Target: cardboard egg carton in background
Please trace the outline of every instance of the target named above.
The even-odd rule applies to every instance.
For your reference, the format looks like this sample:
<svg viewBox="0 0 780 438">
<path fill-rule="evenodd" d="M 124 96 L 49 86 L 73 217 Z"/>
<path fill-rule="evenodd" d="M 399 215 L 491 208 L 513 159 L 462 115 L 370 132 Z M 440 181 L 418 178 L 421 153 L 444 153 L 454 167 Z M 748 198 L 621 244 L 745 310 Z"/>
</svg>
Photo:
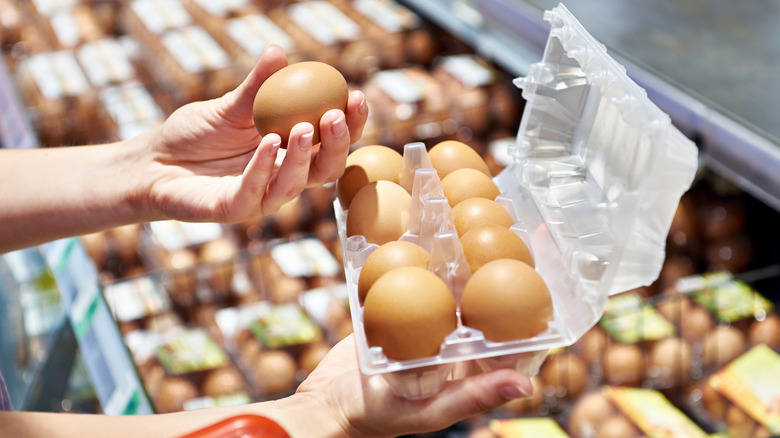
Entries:
<svg viewBox="0 0 780 438">
<path fill-rule="evenodd" d="M 399 394 L 408 398 L 423 398 L 437 393 L 457 365 L 479 360 L 482 368 L 511 367 L 535 375 L 549 348 L 571 345 L 600 319 L 610 295 L 650 284 L 658 277 L 665 257 L 665 241 L 680 197 L 690 186 L 698 166 L 697 149 L 647 97 L 644 91 L 626 76 L 624 68 L 606 54 L 604 47 L 591 37 L 562 4 L 544 14 L 552 27 L 542 62 L 533 65 L 529 76 L 515 80 L 527 102 L 512 153 L 515 162 L 493 179 L 502 193 L 498 199 L 517 220 L 512 229 L 529 244 L 538 272 L 546 282 L 553 300 L 554 318 L 546 331 L 530 339 L 501 343 L 487 342 L 479 331 L 461 326 L 446 339 L 438 356 L 403 362 L 388 360 L 378 347 L 368 346 L 362 326 L 362 313 L 357 294 L 357 281 L 363 261 L 377 245 L 367 244 L 362 236 L 346 237 L 345 213 L 336 200 L 335 209 L 341 237 L 359 360 L 364 374 L 383 374 Z M 436 247 L 447 248 L 453 238 L 445 223 L 416 238 L 434 250 L 432 265 L 437 261 Z M 416 197 L 414 188 L 409 232 L 403 239 L 422 230 L 415 219 L 415 203 L 425 204 L 433 214 L 438 207 L 434 198 Z M 405 175 L 432 179 L 422 159 L 415 164 L 406 163 Z M 413 144 L 405 146 L 405 153 L 423 153 L 425 149 Z"/>
</svg>

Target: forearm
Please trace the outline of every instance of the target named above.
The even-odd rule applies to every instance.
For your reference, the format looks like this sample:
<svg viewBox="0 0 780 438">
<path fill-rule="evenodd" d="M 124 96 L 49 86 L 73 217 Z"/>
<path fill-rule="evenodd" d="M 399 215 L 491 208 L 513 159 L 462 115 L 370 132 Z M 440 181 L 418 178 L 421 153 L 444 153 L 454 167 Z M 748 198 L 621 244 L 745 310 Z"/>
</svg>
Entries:
<svg viewBox="0 0 780 438">
<path fill-rule="evenodd" d="M 252 414 L 264 416 L 273 420 L 285 429 L 292 438 L 317 437 L 327 438 L 347 436 L 336 420 L 337 414 L 320 405 L 310 397 L 296 395 L 284 399 L 238 407 L 213 408 L 169 414 L 142 416 L 115 416 L 84 414 L 45 413 L 35 412 L 0 412 L 0 435 L 18 438 L 49 438 L 66 437 L 93 438 L 109 436 L 116 438 L 174 438 L 196 431 L 230 417 L 243 414 Z"/>
<path fill-rule="evenodd" d="M 0 253 L 45 242 L 58 238 L 88 233 L 127 223 L 146 220 L 145 213 L 139 208 L 140 202 L 135 198 L 140 180 L 138 161 L 145 159 L 140 151 L 142 138 L 106 145 L 67 147 L 25 150 L 0 150 L 0 239 Z"/>
</svg>

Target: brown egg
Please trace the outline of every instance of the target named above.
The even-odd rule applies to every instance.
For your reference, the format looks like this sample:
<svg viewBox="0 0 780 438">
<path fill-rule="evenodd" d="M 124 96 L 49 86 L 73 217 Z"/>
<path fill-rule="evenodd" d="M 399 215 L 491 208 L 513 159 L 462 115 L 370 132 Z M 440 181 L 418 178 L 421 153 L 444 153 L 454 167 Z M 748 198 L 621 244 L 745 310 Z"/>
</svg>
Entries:
<svg viewBox="0 0 780 438">
<path fill-rule="evenodd" d="M 463 324 L 483 332 L 486 339 L 496 342 L 503 342 L 531 338 L 546 330 L 549 323 L 554 317 L 551 296 L 543 279 L 532 267 L 525 263 L 510 259 L 498 259 L 486 264 L 472 275 L 465 285 L 461 301 L 461 313 Z"/>
<path fill-rule="evenodd" d="M 589 365 L 593 365 L 601 362 L 608 343 L 607 334 L 603 329 L 598 326 L 594 326 L 587 332 L 574 344 L 573 348 L 585 361 Z"/>
<path fill-rule="evenodd" d="M 460 238 L 464 253 L 472 273 L 476 273 L 480 267 L 489 262 L 501 258 L 508 258 L 521 261 L 533 267 L 534 261 L 529 249 L 523 240 L 511 230 L 495 224 L 490 224 L 477 227 L 470 230 Z"/>
<path fill-rule="evenodd" d="M 87 253 L 92 259 L 99 269 L 105 264 L 108 255 L 107 232 L 94 232 L 96 233 L 85 234 L 80 237 L 81 242 L 84 246 Z"/>
<path fill-rule="evenodd" d="M 457 321 L 455 301 L 447 285 L 433 273 L 418 267 L 401 267 L 389 271 L 376 281 L 367 294 L 364 306 L 364 324 L 366 337 L 369 345 L 381 347 L 388 358 L 395 360 L 409 360 L 438 355 L 444 339 L 457 328 Z"/>
<path fill-rule="evenodd" d="M 605 420 L 615 414 L 615 409 L 602 391 L 594 391 L 584 395 L 576 401 L 570 413 L 567 428 L 573 438 L 585 438 L 594 436 L 596 428 L 600 426 Z"/>
<path fill-rule="evenodd" d="M 360 302 L 363 303 L 366 295 L 374 282 L 387 272 L 397 267 L 410 266 L 416 266 L 427 270 L 430 264 L 431 256 L 427 251 L 417 244 L 405 241 L 392 241 L 382 245 L 371 253 L 366 260 L 360 272 L 358 283 L 358 291 Z"/>
<path fill-rule="evenodd" d="M 313 144 L 320 142 L 319 129 L 320 118 L 329 110 L 334 109 L 346 110 L 348 91 L 346 81 L 339 71 L 327 64 L 313 61 L 306 61 L 293 64 L 283 68 L 274 73 L 260 86 L 255 97 L 253 107 L 253 115 L 255 126 L 261 135 L 276 133 L 282 137 L 282 147 L 286 147 L 289 134 L 294 125 L 301 122 L 310 122 L 314 128 Z"/>
<path fill-rule="evenodd" d="M 659 302 L 656 305 L 656 309 L 668 320 L 678 326 L 682 324 L 682 319 L 687 316 L 691 308 L 691 301 L 686 294 L 677 293 L 674 289 L 667 289 L 662 295 Z"/>
<path fill-rule="evenodd" d="M 648 363 L 648 374 L 659 386 L 667 386 L 679 384 L 686 382 L 690 378 L 693 356 L 692 349 L 689 343 L 682 338 L 672 337 L 660 341 L 654 344 L 650 352 Z"/>
<path fill-rule="evenodd" d="M 756 422 L 741 409 L 734 405 L 730 405 L 726 411 L 726 422 L 728 434 L 729 437 L 751 437 L 756 426 Z"/>
<path fill-rule="evenodd" d="M 437 171 L 438 176 L 442 180 L 455 170 L 463 168 L 470 168 L 478 170 L 488 176 L 491 176 L 487 165 L 479 154 L 472 148 L 464 143 L 452 140 L 448 140 L 439 143 L 432 147 L 428 152 L 432 165 Z"/>
<path fill-rule="evenodd" d="M 198 391 L 195 385 L 188 380 L 182 377 L 168 377 L 160 383 L 154 403 L 158 413 L 168 413 L 182 411 L 185 402 L 194 398 L 198 397 Z"/>
<path fill-rule="evenodd" d="M 740 330 L 732 326 L 719 325 L 707 334 L 703 342 L 702 359 L 704 365 L 719 368 L 724 366 L 740 355 L 745 350 L 746 342 L 745 337 Z"/>
<path fill-rule="evenodd" d="M 755 321 L 751 323 L 748 335 L 751 345 L 764 344 L 774 349 L 780 348 L 780 316 L 773 314 L 760 321 Z"/>
<path fill-rule="evenodd" d="M 478 197 L 494 200 L 500 193 L 499 189 L 490 177 L 477 170 L 469 168 L 457 169 L 441 180 L 442 188 L 445 196 L 452 207 L 467 199 Z"/>
<path fill-rule="evenodd" d="M 139 224 L 128 224 L 112 229 L 111 232 L 117 245 L 116 249 L 118 254 L 121 259 L 127 262 L 131 262 L 137 259 L 140 240 L 140 235 L 143 227 Z"/>
<path fill-rule="evenodd" d="M 263 394 L 269 395 L 273 395 L 291 391 L 295 385 L 297 366 L 295 360 L 289 354 L 282 350 L 269 350 L 260 353 L 253 365 L 253 375 L 255 383 Z"/>
<path fill-rule="evenodd" d="M 575 398 L 584 390 L 587 384 L 588 377 L 586 365 L 583 360 L 573 353 L 560 353 L 552 356 L 543 364 L 541 371 L 542 378 L 548 388 L 551 388 L 556 396 L 570 398 Z"/>
<path fill-rule="evenodd" d="M 714 324 L 711 313 L 705 308 L 697 306 L 693 306 L 683 315 L 680 321 L 680 332 L 682 337 L 690 342 L 694 343 L 701 342 L 711 330 Z"/>
<path fill-rule="evenodd" d="M 701 394 L 701 402 L 703 407 L 714 421 L 718 422 L 724 420 L 727 407 L 729 404 L 723 395 L 722 395 L 705 380 L 700 386 Z"/>
<path fill-rule="evenodd" d="M 232 367 L 225 367 L 211 371 L 204 380 L 202 386 L 202 390 L 204 395 L 212 397 L 216 397 L 234 394 L 246 390 L 244 379 L 241 373 L 236 369 Z"/>
<path fill-rule="evenodd" d="M 459 202 L 453 209 L 454 225 L 459 237 L 462 237 L 465 233 L 471 229 L 482 225 L 493 224 L 509 228 L 515 223 L 508 211 L 501 205 L 493 200 L 479 197 L 475 197 Z"/>
<path fill-rule="evenodd" d="M 295 198 L 281 205 L 277 211 L 269 216 L 273 223 L 275 232 L 279 236 L 288 236 L 300 230 L 305 219 L 308 209 L 304 204 L 301 196 L 296 196 Z"/>
<path fill-rule="evenodd" d="M 398 240 L 401 235 L 407 231 L 411 199 L 411 195 L 398 184 L 385 180 L 381 180 L 365 185 L 354 197 L 347 215 L 346 236 L 360 235 L 364 236 L 367 242 L 381 245 L 390 241 Z"/>
<path fill-rule="evenodd" d="M 641 348 L 633 344 L 613 344 L 608 347 L 605 355 L 603 367 L 605 376 L 610 385 L 618 385 L 637 386 L 641 381 L 645 370 L 644 357 Z"/>
<path fill-rule="evenodd" d="M 301 355 L 298 361 L 299 367 L 304 373 L 308 374 L 312 372 L 331 349 L 331 346 L 325 342 L 316 342 L 307 346 Z"/>
<path fill-rule="evenodd" d="M 403 158 L 400 153 L 390 147 L 379 145 L 367 145 L 359 148 L 348 155 L 344 172 L 337 182 L 337 196 L 343 210 L 347 210 L 354 196 L 361 188 L 370 183 L 380 180 L 388 180 L 400 185 L 400 176 L 403 166 Z"/>
<path fill-rule="evenodd" d="M 205 264 L 211 264 L 209 282 L 212 288 L 218 291 L 226 291 L 230 289 L 230 285 L 233 279 L 234 269 L 233 260 L 237 257 L 239 250 L 237 245 L 231 240 L 225 237 L 223 237 L 207 242 L 201 247 L 200 254 L 201 261 Z"/>
<path fill-rule="evenodd" d="M 628 419 L 628 418 L 621 414 L 616 414 L 604 420 L 597 428 L 594 438 L 631 438 L 639 436 L 639 431 Z"/>
</svg>

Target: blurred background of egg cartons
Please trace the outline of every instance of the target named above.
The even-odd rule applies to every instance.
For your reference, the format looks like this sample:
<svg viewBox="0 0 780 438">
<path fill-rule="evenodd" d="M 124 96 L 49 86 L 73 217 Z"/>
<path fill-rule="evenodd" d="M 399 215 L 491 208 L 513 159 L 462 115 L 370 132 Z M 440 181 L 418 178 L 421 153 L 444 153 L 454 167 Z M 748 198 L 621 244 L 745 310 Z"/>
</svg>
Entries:
<svg viewBox="0 0 780 438">
<path fill-rule="evenodd" d="M 401 151 L 407 142 L 424 142 L 429 148 L 444 140 L 459 140 L 479 152 L 495 176 L 508 164 L 505 150 L 517 131 L 524 103 L 509 74 L 407 8 L 390 0 L 339 0 L 288 2 L 269 0 L 132 0 L 128 1 L 0 0 L 0 39 L 5 63 L 43 148 L 127 139 L 150 129 L 186 102 L 216 97 L 237 86 L 269 43 L 283 46 L 291 63 L 311 59 L 331 64 L 344 74 L 350 88 L 364 90 L 371 110 L 362 138 L 352 149 L 377 143 Z M 329 185 L 309 189 L 266 219 L 229 226 L 168 221 L 127 226 L 80 237 L 100 272 L 106 296 L 156 409 L 162 412 L 271 399 L 291 394 L 331 346 L 352 331 L 333 204 L 337 188 Z M 668 237 L 666 262 L 655 284 L 612 297 L 602 320 L 574 345 L 550 353 L 534 381 L 535 395 L 428 436 L 467 437 L 506 437 L 542 418 L 563 435 L 578 438 L 643 436 L 633 392 L 620 392 L 626 388 L 643 389 L 642 397 L 662 396 L 670 411 L 683 416 L 703 432 L 760 438 L 780 432 L 761 422 L 724 384 L 724 370 L 755 350 L 772 358 L 780 352 L 780 320 L 775 311 L 780 298 L 780 215 L 717 175 L 703 169 L 679 206 Z M 780 371 L 770 383 L 780 387 Z"/>
</svg>

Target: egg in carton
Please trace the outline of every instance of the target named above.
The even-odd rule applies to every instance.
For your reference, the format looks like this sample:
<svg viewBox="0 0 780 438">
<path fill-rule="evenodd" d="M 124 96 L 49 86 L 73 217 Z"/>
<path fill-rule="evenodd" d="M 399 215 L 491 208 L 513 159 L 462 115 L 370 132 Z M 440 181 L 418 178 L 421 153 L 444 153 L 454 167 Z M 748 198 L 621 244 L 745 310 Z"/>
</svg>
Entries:
<svg viewBox="0 0 780 438">
<path fill-rule="evenodd" d="M 681 194 L 689 188 L 698 164 L 696 146 L 672 126 L 668 116 L 651 103 L 644 93 L 562 5 L 544 14 L 553 27 L 542 62 L 532 66 L 529 76 L 515 81 L 523 90 L 527 103 L 512 152 L 514 163 L 490 180 L 499 191 L 490 191 L 514 220 L 509 230 L 526 245 L 533 265 L 526 263 L 524 279 L 542 279 L 535 288 L 521 289 L 515 297 L 491 306 L 490 294 L 509 286 L 487 287 L 482 298 L 470 299 L 470 283 L 477 278 L 500 279 L 498 273 L 479 274 L 500 259 L 475 269 L 463 260 L 467 252 L 450 220 L 451 200 L 443 194 L 448 183 L 425 160 L 426 145 L 406 144 L 401 184 L 377 180 L 360 190 L 346 211 L 336 202 L 336 217 L 339 222 L 359 360 L 362 373 L 382 375 L 405 398 L 423 398 L 436 393 L 451 378 L 469 374 L 455 365 L 477 363 L 479 370 L 511 367 L 534 376 L 550 349 L 571 345 L 599 321 L 610 295 L 650 284 L 656 279 L 663 263 L 665 237 Z M 431 251 L 429 270 L 414 271 L 435 283 L 443 282 L 451 297 L 436 291 L 443 304 L 428 304 L 441 310 L 437 332 L 442 339 L 430 341 L 424 356 L 413 358 L 397 356 L 375 342 L 368 305 L 374 295 L 370 288 L 363 306 L 357 293 L 357 284 L 364 264 L 381 243 L 407 239 Z M 514 309 L 509 319 L 495 324 L 499 331 L 517 328 L 514 338 L 502 338 L 487 326 L 479 327 L 466 305 L 490 309 Z M 385 224 L 374 227 L 382 233 L 395 229 L 383 242 L 365 234 L 385 214 L 389 219 Z M 355 201 L 366 188 L 373 210 L 354 213 Z M 421 341 L 408 331 L 395 331 L 397 342 L 408 342 L 416 349 Z M 393 338 L 392 319 L 378 319 L 389 323 L 380 331 Z M 351 222 L 362 222 L 368 228 L 352 230 Z M 477 245 L 481 249 L 498 251 L 501 246 Z M 404 182 L 413 181 L 411 192 L 403 189 Z M 453 187 L 469 188 L 456 178 Z M 515 273 L 511 285 L 519 282 L 521 274 Z M 393 183 L 401 189 L 383 189 Z M 508 238 L 496 239 L 502 244 L 513 239 Z M 393 272 L 389 270 L 374 286 Z"/>
<path fill-rule="evenodd" d="M 752 347 L 715 372 L 691 383 L 682 401 L 683 407 L 692 413 L 698 421 L 712 429 L 733 436 L 756 437 L 767 437 L 777 435 L 780 431 L 778 404 L 780 397 L 776 377 L 780 364 L 780 355 L 765 344 L 759 344 Z"/>
<path fill-rule="evenodd" d="M 408 8 L 393 0 L 334 0 L 334 3 L 351 12 L 350 16 L 363 26 L 370 29 L 372 34 L 379 35 L 381 39 L 379 44 L 381 68 L 385 69 L 399 68 L 407 64 L 414 64 L 426 66 L 430 64 L 437 51 L 435 38 L 420 16 Z"/>
<path fill-rule="evenodd" d="M 128 334 L 125 339 L 137 365 L 146 389 L 158 413 L 165 413 L 197 409 L 205 407 L 247 404 L 253 400 L 247 379 L 232 360 L 223 346 L 218 343 L 205 328 L 194 326 L 177 326 L 160 332 L 138 331 Z"/>
<path fill-rule="evenodd" d="M 114 318 L 117 322 L 123 335 L 135 330 L 150 330 L 159 327 L 162 320 L 155 317 L 172 311 L 170 300 L 157 275 L 146 275 L 124 278 L 104 284 L 103 293 Z"/>
<path fill-rule="evenodd" d="M 76 4 L 69 6 L 55 9 L 43 16 L 41 20 L 41 30 L 45 32 L 53 50 L 74 49 L 82 44 L 106 38 L 107 35 L 94 12 L 88 4 Z"/>
<path fill-rule="evenodd" d="M 283 49 L 290 64 L 303 61 L 305 58 L 295 40 L 265 14 L 257 12 L 226 18 L 217 32 L 212 34 L 223 47 L 228 51 L 240 70 L 240 74 L 244 76 L 250 72 L 262 54 L 266 47 L 272 44 L 277 45 Z"/>
<path fill-rule="evenodd" d="M 3 11 L 0 15 L 0 44 L 4 48 L 10 47 L 21 40 L 22 32 L 24 25 L 24 12 L 17 2 L 12 0 L 2 0 L 0 3 L 0 11 Z"/>
<path fill-rule="evenodd" d="M 64 50 L 34 54 L 20 61 L 17 70 L 17 82 L 24 102 L 42 143 L 47 146 L 57 146 L 65 144 L 83 144 L 89 141 L 93 132 L 89 127 L 96 114 L 96 92 L 90 85 L 73 52 Z"/>
<path fill-rule="evenodd" d="M 132 138 L 150 130 L 162 122 L 166 116 L 160 105 L 146 86 L 137 80 L 131 80 L 109 86 L 99 92 L 99 123 L 107 141 L 118 141 Z"/>
<path fill-rule="evenodd" d="M 337 6 L 328 1 L 317 0 L 315 1 L 299 2 L 267 11 L 270 18 L 289 35 L 294 39 L 297 48 L 310 59 L 326 63 L 335 67 L 350 81 L 359 81 L 364 79 L 369 72 L 374 71 L 379 68 L 378 47 L 378 38 L 369 34 L 364 28 Z"/>
<path fill-rule="evenodd" d="M 219 0 L 215 1 L 201 0 L 184 0 L 182 3 L 192 16 L 195 23 L 204 28 L 217 39 L 219 40 L 219 34 L 223 31 L 226 20 L 260 12 L 259 9 L 251 0 Z"/>
<path fill-rule="evenodd" d="M 415 141 L 421 141 L 447 134 L 454 134 L 458 128 L 457 123 L 451 116 L 444 85 L 421 67 L 407 67 L 399 69 L 379 71 L 371 75 L 363 86 L 370 111 L 368 124 L 376 126 L 377 136 L 377 143 L 394 147 L 401 150 L 404 144 Z"/>
</svg>

